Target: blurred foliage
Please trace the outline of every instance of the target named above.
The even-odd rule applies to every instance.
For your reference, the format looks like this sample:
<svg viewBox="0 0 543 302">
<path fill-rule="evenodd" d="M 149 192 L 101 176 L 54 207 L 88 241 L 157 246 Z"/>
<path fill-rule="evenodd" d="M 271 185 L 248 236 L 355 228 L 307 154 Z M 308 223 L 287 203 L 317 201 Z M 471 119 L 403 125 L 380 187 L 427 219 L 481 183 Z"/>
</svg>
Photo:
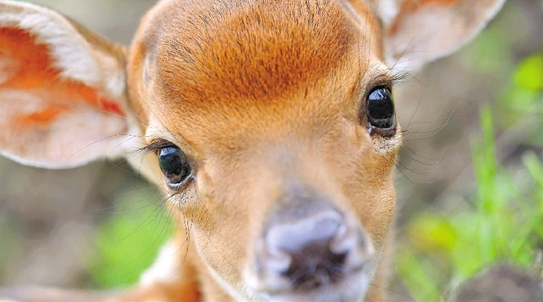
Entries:
<svg viewBox="0 0 543 302">
<path fill-rule="evenodd" d="M 164 204 L 157 204 L 149 203 L 150 200 L 162 200 L 158 196 L 153 196 L 149 193 L 144 193 L 137 191 L 119 198 L 114 204 L 124 205 L 116 211 L 114 215 L 102 223 L 98 231 L 96 242 L 98 249 L 98 257 L 88 265 L 91 276 L 91 288 L 106 288 L 127 286 L 137 283 L 142 272 L 152 264 L 158 253 L 159 248 L 171 237 L 173 230 L 171 219 L 167 214 Z"/>
<path fill-rule="evenodd" d="M 445 301 L 454 297 L 454 290 L 457 285 L 473 276 L 482 269 L 498 262 L 507 262 L 522 267 L 530 267 L 536 260 L 536 256 L 543 247 L 543 163 L 533 150 L 543 145 L 541 134 L 541 118 L 543 114 L 543 55 L 535 54 L 523 59 L 518 65 L 510 83 L 495 110 L 500 118 L 497 127 L 503 135 L 509 134 L 522 136 L 522 162 L 505 166 L 499 163 L 496 154 L 495 127 L 491 111 L 488 106 L 483 107 L 480 116 L 482 135 L 472 138 L 472 155 L 476 186 L 466 202 L 451 213 L 441 209 L 425 213 L 411 220 L 407 228 L 407 241 L 399 244 L 405 246 L 397 255 L 397 273 L 413 298 L 418 301 Z"/>
<path fill-rule="evenodd" d="M 16 233 L 12 231 L 8 214 L 4 213 L 0 211 L 0 225 L 4 227 L 0 227 L 0 237 L 3 242 L 8 242 L 14 244 L 7 244 L 3 245 L 0 249 L 0 270 L 4 269 L 9 260 L 15 259 L 17 255 L 18 255 L 22 252 L 20 247 Z M 3 281 L 1 277 L 0 275 L 0 281 Z"/>
<path fill-rule="evenodd" d="M 508 128 L 513 127 L 521 130 L 524 128 L 528 129 L 522 133 L 527 135 L 526 143 L 542 146 L 543 142 L 542 124 L 540 123 L 543 112 L 543 99 L 541 95 L 543 90 L 543 54 L 536 54 L 527 57 L 519 63 L 512 80 L 510 86 L 504 95 L 499 101 L 498 114 L 499 120 L 503 126 Z"/>
<path fill-rule="evenodd" d="M 516 83 L 520 89 L 525 89 L 532 92 L 536 93 L 543 90 L 543 55 L 534 55 L 525 59 L 519 66 L 515 77 Z"/>
</svg>

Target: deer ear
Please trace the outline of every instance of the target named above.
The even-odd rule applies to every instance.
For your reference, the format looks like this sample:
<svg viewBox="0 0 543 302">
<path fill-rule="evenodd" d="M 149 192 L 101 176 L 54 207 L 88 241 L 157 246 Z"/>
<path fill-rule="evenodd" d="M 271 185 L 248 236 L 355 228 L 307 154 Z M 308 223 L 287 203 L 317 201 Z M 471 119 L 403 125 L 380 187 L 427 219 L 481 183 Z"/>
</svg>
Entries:
<svg viewBox="0 0 543 302">
<path fill-rule="evenodd" d="M 103 39 L 54 11 L 26 3 L 0 0 L 0 152 L 10 158 L 22 163 L 40 167 L 63 168 L 81 165 L 97 158 L 116 156 L 127 151 L 120 145 L 127 140 L 126 135 L 129 131 L 129 118 L 125 80 L 126 50 Z"/>
<path fill-rule="evenodd" d="M 471 40 L 495 15 L 503 5 L 504 0 L 405 0 L 395 8 L 392 4 L 400 1 L 394 0 L 383 0 L 382 13 L 385 24 L 385 49 L 387 64 L 395 69 L 409 71 L 417 70 L 426 63 L 452 53 L 465 43 Z M 390 10 L 396 11 L 390 16 Z M 386 5 L 387 12 L 385 16 L 384 10 Z"/>
</svg>

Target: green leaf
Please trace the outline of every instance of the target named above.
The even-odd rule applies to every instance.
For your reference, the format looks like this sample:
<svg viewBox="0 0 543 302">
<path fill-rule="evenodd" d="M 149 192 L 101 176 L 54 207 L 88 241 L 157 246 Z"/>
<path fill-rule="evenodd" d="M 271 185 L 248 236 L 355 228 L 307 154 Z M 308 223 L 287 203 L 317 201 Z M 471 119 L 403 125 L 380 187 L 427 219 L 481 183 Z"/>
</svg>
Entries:
<svg viewBox="0 0 543 302">
<path fill-rule="evenodd" d="M 89 271 L 93 280 L 93 287 L 104 288 L 124 286 L 137 283 L 142 272 L 152 264 L 162 244 L 169 239 L 173 231 L 170 218 L 164 213 L 165 209 L 160 205 L 151 204 L 150 200 L 157 200 L 157 196 L 141 196 L 141 191 L 136 194 L 130 194 L 115 203 L 122 205 L 123 211 L 118 211 L 108 220 L 100 226 L 96 240 L 98 248 L 99 258 L 89 265 Z"/>
<path fill-rule="evenodd" d="M 519 65 L 516 72 L 516 84 L 520 87 L 532 91 L 543 91 L 543 55 L 533 55 L 523 60 Z"/>
</svg>

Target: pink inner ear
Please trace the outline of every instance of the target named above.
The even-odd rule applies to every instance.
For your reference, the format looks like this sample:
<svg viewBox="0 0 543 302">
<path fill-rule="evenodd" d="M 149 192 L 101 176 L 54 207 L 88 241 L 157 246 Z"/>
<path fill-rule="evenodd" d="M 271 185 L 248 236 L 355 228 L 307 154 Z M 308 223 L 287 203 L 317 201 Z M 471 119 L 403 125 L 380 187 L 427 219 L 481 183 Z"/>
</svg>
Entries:
<svg viewBox="0 0 543 302">
<path fill-rule="evenodd" d="M 407 0 L 402 3 L 402 11 L 403 9 L 412 10 L 417 10 L 429 4 L 440 5 L 444 6 L 453 4 L 463 0 Z"/>
<path fill-rule="evenodd" d="M 440 6 L 447 6 L 452 5 L 463 0 L 404 0 L 401 5 L 400 11 L 389 30 L 389 35 L 394 35 L 397 31 L 399 26 L 403 21 L 404 17 L 420 10 L 429 5 Z"/>
<path fill-rule="evenodd" d="M 123 117 L 127 116 L 121 106 L 115 101 L 103 96 L 95 89 L 79 82 L 66 80 L 59 77 L 60 72 L 53 67 L 48 47 L 42 44 L 36 44 L 35 37 L 22 29 L 8 28 L 0 28 L 0 59 L 6 58 L 8 62 L 15 62 L 15 64 L 7 64 L 5 68 L 16 68 L 16 70 L 4 70 L 7 77 L 0 85 L 0 90 L 4 88 L 32 93 L 34 91 L 40 91 L 38 96 L 43 102 L 41 107 L 34 112 L 25 112 L 14 118 L 21 125 L 50 124 L 61 114 L 71 112 L 69 108 L 78 104 L 73 102 L 83 101 L 98 110 Z M 0 100 L 1 103 L 9 100 Z"/>
<path fill-rule="evenodd" d="M 17 117 L 15 121 L 18 126 L 22 126 L 38 124 L 49 124 L 53 122 L 57 117 L 61 113 L 69 111 L 67 108 L 58 106 L 50 106 L 40 111 L 36 111 L 32 113 L 28 114 L 22 114 Z"/>
</svg>

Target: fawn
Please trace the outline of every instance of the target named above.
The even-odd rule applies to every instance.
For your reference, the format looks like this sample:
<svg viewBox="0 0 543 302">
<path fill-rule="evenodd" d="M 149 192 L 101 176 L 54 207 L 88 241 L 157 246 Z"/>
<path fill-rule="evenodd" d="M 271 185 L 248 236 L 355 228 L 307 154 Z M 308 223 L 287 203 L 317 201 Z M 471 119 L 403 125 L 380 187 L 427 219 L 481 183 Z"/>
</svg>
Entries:
<svg viewBox="0 0 543 302">
<path fill-rule="evenodd" d="M 216 0 L 161 0 L 144 17 L 130 49 L 113 44 L 54 11 L 24 2 L 0 0 L 0 150 L 4 156 L 31 166 L 57 169 L 79 166 L 96 159 L 125 157 L 139 172 L 166 192 L 171 210 L 182 213 L 175 237 L 164 247 L 158 260 L 142 277 L 139 285 L 128 291 L 97 293 L 35 289 L 6 289 L 0 292 L 0 301 L 362 301 L 385 301 L 386 267 L 395 210 L 395 192 L 391 175 L 403 133 L 395 114 L 392 87 L 404 73 L 416 70 L 426 63 L 451 53 L 478 33 L 503 5 L 504 0 Z"/>
</svg>

